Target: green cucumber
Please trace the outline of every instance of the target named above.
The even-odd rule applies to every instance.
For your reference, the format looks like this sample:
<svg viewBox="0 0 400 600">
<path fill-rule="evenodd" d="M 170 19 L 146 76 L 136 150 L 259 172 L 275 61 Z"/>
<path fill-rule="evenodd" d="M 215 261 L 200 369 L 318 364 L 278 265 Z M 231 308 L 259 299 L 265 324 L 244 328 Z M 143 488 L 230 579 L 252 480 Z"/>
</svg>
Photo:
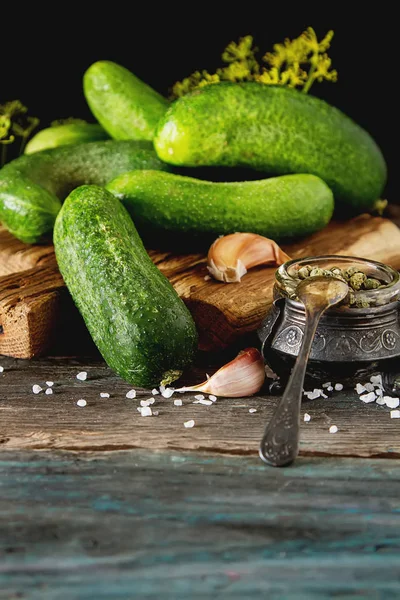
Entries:
<svg viewBox="0 0 400 600">
<path fill-rule="evenodd" d="M 115 196 L 99 186 L 80 186 L 69 195 L 57 217 L 54 229 L 54 242 L 57 261 L 62 275 L 93 339 L 108 365 L 124 379 L 134 385 L 146 387 L 170 383 L 179 377 L 183 370 L 193 360 L 197 347 L 197 334 L 192 316 L 170 283 L 152 262 L 147 253 L 128 213 Z"/>
<path fill-rule="evenodd" d="M 152 140 L 158 123 L 168 107 L 168 101 L 161 95 L 139 79 L 125 68 L 111 61 L 98 61 L 91 65 L 84 74 L 84 94 L 91 110 L 96 119 L 110 135 L 113 139 L 124 140 L 128 139 L 139 140 Z"/>
<path fill-rule="evenodd" d="M 30 139 L 25 148 L 25 154 L 30 154 L 47 149 L 58 147 L 64 145 L 82 143 L 109 139 L 109 135 L 105 131 L 99 124 L 83 123 L 69 123 L 67 124 L 59 125 L 46 128 L 40 131 Z"/>
<path fill-rule="evenodd" d="M 104 185 L 119 174 L 135 169 L 164 169 L 168 166 L 158 160 L 150 142 L 121 141 L 94 142 L 56 148 L 22 156 L 9 163 L 0 170 L 0 221 L 14 236 L 27 243 L 34 243 L 40 241 L 44 235 L 52 230 L 56 216 L 61 207 L 61 201 L 76 187 L 83 184 L 91 184 Z"/>
<path fill-rule="evenodd" d="M 379 148 L 369 134 L 339 110 L 318 98 L 285 87 L 248 83 L 224 83 L 209 85 L 192 92 L 174 102 L 160 122 L 154 142 L 159 158 L 171 164 L 181 166 L 240 166 L 251 167 L 269 174 L 310 173 L 321 177 L 332 190 L 337 201 L 343 202 L 357 210 L 370 209 L 382 193 L 386 180 L 386 164 Z"/>
<path fill-rule="evenodd" d="M 306 235 L 322 228 L 330 221 L 334 206 L 333 194 L 326 184 L 318 177 L 306 174 L 290 175 L 255 181 L 220 183 L 209 182 L 179 175 L 148 170 L 121 174 L 107 185 L 107 189 L 117 196 L 124 204 L 132 216 L 140 231 L 159 228 L 168 231 L 193 234 L 226 234 L 239 231 L 256 233 L 277 239 Z"/>
</svg>

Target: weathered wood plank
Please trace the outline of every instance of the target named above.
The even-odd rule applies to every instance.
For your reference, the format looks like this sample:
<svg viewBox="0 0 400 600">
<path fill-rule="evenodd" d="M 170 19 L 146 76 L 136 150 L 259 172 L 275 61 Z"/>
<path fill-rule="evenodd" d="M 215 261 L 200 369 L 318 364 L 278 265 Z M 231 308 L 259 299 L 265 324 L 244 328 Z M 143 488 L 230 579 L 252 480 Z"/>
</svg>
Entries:
<svg viewBox="0 0 400 600">
<path fill-rule="evenodd" d="M 263 393 L 254 398 L 234 399 L 220 399 L 212 406 L 193 404 L 194 394 L 177 394 L 167 400 L 158 395 L 153 409 L 159 411 L 158 417 L 141 417 L 137 410 L 140 400 L 150 396 L 150 390 L 138 390 L 137 399 L 129 400 L 124 396 L 131 387 L 119 378 L 99 359 L 44 359 L 29 361 L 4 358 L 0 362 L 6 369 L 0 376 L 0 446 L 7 449 L 60 449 L 90 451 L 141 448 L 162 450 L 169 449 L 257 455 L 258 447 L 265 425 L 271 417 L 278 399 Z M 373 456 L 400 457 L 400 419 L 390 419 L 390 409 L 373 404 L 363 404 L 352 389 L 341 393 L 335 391 L 330 399 L 305 400 L 302 411 L 311 414 L 311 421 L 301 425 L 301 451 L 302 455 Z M 181 384 L 201 381 L 216 368 L 203 365 L 188 373 Z M 47 396 L 43 392 L 38 395 L 32 394 L 32 385 L 36 383 L 44 387 L 46 379 L 55 381 L 54 394 Z M 75 375 L 82 370 L 89 372 L 87 381 L 79 382 Z M 80 398 L 86 399 L 88 404 L 85 408 L 76 407 L 76 401 Z M 184 421 L 195 419 L 195 428 L 184 429 Z M 183 400 L 184 406 L 175 407 L 173 401 L 177 396 Z M 340 429 L 337 434 L 329 434 L 329 427 L 334 424 Z M 99 398 L 102 391 L 112 394 L 109 399 Z M 257 413 L 249 414 L 249 408 L 257 408 Z"/>
<path fill-rule="evenodd" d="M 106 600 L 139 598 L 156 599 L 217 599 L 320 600 L 330 598 L 397 599 L 400 594 L 400 534 L 399 507 L 400 485 L 398 461 L 319 458 L 302 458 L 292 467 L 285 469 L 268 468 L 255 458 L 218 457 L 130 451 L 126 452 L 87 455 L 47 452 L 26 453 L 2 452 L 0 456 L 0 598 Z"/>
</svg>

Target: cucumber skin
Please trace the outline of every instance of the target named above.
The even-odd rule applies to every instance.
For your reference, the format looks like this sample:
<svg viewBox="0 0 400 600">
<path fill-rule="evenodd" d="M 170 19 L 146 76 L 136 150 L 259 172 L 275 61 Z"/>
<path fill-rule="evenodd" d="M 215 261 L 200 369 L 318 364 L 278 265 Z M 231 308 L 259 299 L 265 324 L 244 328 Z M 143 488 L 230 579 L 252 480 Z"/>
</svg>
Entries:
<svg viewBox="0 0 400 600">
<path fill-rule="evenodd" d="M 35 243 L 42 240 L 43 236 L 53 228 L 55 218 L 61 207 L 61 202 L 74 188 L 84 184 L 104 185 L 121 173 L 140 168 L 164 169 L 168 168 L 166 164 L 159 161 L 150 142 L 120 141 L 107 141 L 65 146 L 19 157 L 6 165 L 0 171 L 0 221 L 17 238 L 27 243 Z"/>
<path fill-rule="evenodd" d="M 93 339 L 108 365 L 130 384 L 145 387 L 159 385 L 166 378 L 170 383 L 173 379 L 169 372 L 181 371 L 193 361 L 197 347 L 197 332 L 191 314 L 170 283 L 152 262 L 147 253 L 128 213 L 118 199 L 104 189 L 97 186 L 80 186 L 69 195 L 57 217 L 54 232 L 54 243 L 57 261 L 64 280 L 84 320 Z"/>
<path fill-rule="evenodd" d="M 182 166 L 246 166 L 274 175 L 293 173 L 311 173 L 323 179 L 332 190 L 337 201 L 349 204 L 357 210 L 369 209 L 382 193 L 386 180 L 386 165 L 380 149 L 369 134 L 339 110 L 320 99 L 286 88 L 249 82 L 245 83 L 222 83 L 209 85 L 190 93 L 174 102 L 160 122 L 154 142 L 159 157 L 170 164 Z"/>
<path fill-rule="evenodd" d="M 289 175 L 257 181 L 218 183 L 204 181 L 175 174 L 144 170 L 120 175 L 105 186 L 121 200 L 130 213 L 140 231 L 157 228 L 174 232 L 197 234 L 213 233 L 217 235 L 232 233 L 237 231 L 257 233 L 275 239 L 287 238 L 306 235 L 322 228 L 328 223 L 332 215 L 334 206 L 333 194 L 326 184 L 316 176 L 307 174 Z"/>
<path fill-rule="evenodd" d="M 84 74 L 83 84 L 86 100 L 95 118 L 114 139 L 121 140 L 131 139 L 136 140 L 152 140 L 159 121 L 169 107 L 169 102 L 157 92 L 143 82 L 127 69 L 111 61 L 98 61 L 91 65 Z"/>
<path fill-rule="evenodd" d="M 30 139 L 25 148 L 24 154 L 30 154 L 47 149 L 54 148 L 64 145 L 82 143 L 105 140 L 110 137 L 100 125 L 88 123 L 72 123 L 63 125 L 55 126 L 43 129 Z"/>
</svg>

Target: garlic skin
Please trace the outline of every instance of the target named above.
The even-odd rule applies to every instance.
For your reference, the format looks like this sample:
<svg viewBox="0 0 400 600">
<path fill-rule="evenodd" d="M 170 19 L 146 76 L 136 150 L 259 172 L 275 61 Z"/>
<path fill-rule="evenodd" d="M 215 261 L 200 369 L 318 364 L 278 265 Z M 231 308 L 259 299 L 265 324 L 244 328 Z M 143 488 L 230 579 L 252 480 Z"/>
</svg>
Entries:
<svg viewBox="0 0 400 600">
<path fill-rule="evenodd" d="M 247 348 L 242 351 L 231 361 L 222 367 L 208 379 L 201 384 L 189 387 L 183 387 L 176 390 L 178 392 L 199 391 L 221 397 L 241 397 L 250 396 L 260 391 L 265 379 L 265 372 L 264 361 L 262 356 L 258 349 L 254 348 Z"/>
<path fill-rule="evenodd" d="M 242 277 L 247 273 L 247 270 L 257 265 L 266 264 L 279 266 L 291 258 L 277 245 L 275 241 L 257 234 L 249 233 L 241 233 L 240 232 L 219 237 L 211 246 L 208 253 L 207 266 L 209 273 L 216 280 L 228 283 L 240 282 Z"/>
</svg>

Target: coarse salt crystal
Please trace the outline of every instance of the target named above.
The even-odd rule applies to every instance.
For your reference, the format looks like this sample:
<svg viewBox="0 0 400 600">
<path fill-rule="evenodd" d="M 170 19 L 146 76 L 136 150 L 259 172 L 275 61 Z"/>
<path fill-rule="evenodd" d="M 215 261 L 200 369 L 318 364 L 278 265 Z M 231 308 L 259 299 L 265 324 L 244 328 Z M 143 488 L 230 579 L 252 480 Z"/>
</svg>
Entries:
<svg viewBox="0 0 400 600">
<path fill-rule="evenodd" d="M 47 388 L 45 391 L 46 396 L 47 395 L 49 395 L 53 394 L 53 390 L 51 388 Z"/>
<path fill-rule="evenodd" d="M 126 393 L 126 398 L 131 399 L 135 398 L 136 396 L 136 390 L 132 389 L 130 390 Z"/>
<path fill-rule="evenodd" d="M 180 399 L 175 399 L 174 401 L 174 405 L 177 406 L 182 406 L 183 404 L 182 400 Z"/>
<path fill-rule="evenodd" d="M 379 396 L 383 396 L 383 390 L 380 388 L 376 388 L 375 391 L 375 393 Z"/>
<path fill-rule="evenodd" d="M 365 389 L 369 392 L 373 392 L 375 389 L 374 385 L 372 383 L 368 382 L 364 384 Z"/>
<path fill-rule="evenodd" d="M 400 410 L 392 410 L 390 413 L 390 417 L 393 418 L 400 418 Z"/>
<path fill-rule="evenodd" d="M 208 397 L 212 402 L 216 402 L 217 401 L 217 397 L 214 395 L 209 395 Z"/>
<path fill-rule="evenodd" d="M 393 409 L 397 408 L 399 406 L 400 402 L 399 398 L 395 398 L 387 396 L 384 396 L 383 399 L 384 400 L 387 407 Z"/>
<path fill-rule="evenodd" d="M 141 407 L 140 412 L 142 417 L 152 416 L 152 409 L 148 406 L 143 406 L 145 407 Z"/>
<path fill-rule="evenodd" d="M 380 386 L 382 385 L 382 377 L 379 373 L 378 375 L 372 375 L 370 378 L 370 382 L 373 384 Z"/>
<path fill-rule="evenodd" d="M 158 395 L 159 393 L 159 391 L 155 388 L 153 389 L 152 390 L 152 395 Z"/>
<path fill-rule="evenodd" d="M 110 396 L 110 394 L 106 392 L 100 392 L 100 397 L 105 398 L 109 398 Z"/>
<path fill-rule="evenodd" d="M 143 407 L 146 407 L 151 405 L 155 403 L 155 402 L 154 398 L 151 398 L 143 400 L 140 401 L 140 405 Z"/>
<path fill-rule="evenodd" d="M 321 391 L 323 390 L 317 389 L 316 388 L 312 391 L 305 391 L 304 393 L 310 400 L 315 399 L 321 396 L 323 392 Z"/>
<path fill-rule="evenodd" d="M 4 372 L 4 367 L 0 365 L 0 373 Z"/>
<path fill-rule="evenodd" d="M 170 398 L 174 393 L 174 388 L 166 388 L 162 390 L 161 393 L 164 398 Z"/>
<path fill-rule="evenodd" d="M 200 394 L 196 395 L 195 394 L 194 398 L 199 401 L 204 399 L 205 398 L 204 395 Z"/>
<path fill-rule="evenodd" d="M 83 371 L 79 373 L 78 373 L 76 377 L 77 379 L 81 381 L 85 381 L 87 378 L 87 372 Z"/>
<path fill-rule="evenodd" d="M 184 423 L 184 427 L 186 428 L 190 428 L 194 427 L 195 423 L 195 421 L 194 420 L 190 420 L 185 422 Z"/>
<path fill-rule="evenodd" d="M 336 391 L 340 391 L 343 390 L 343 384 L 339 383 L 336 383 L 334 387 L 334 388 Z"/>
<path fill-rule="evenodd" d="M 52 381 L 47 381 L 45 382 L 48 387 L 52 387 L 54 384 L 54 382 Z"/>
<path fill-rule="evenodd" d="M 361 400 L 365 403 L 370 403 L 375 401 L 376 399 L 376 395 L 374 392 L 370 392 L 366 394 L 364 394 L 359 396 L 360 400 Z"/>
<path fill-rule="evenodd" d="M 208 405 L 208 406 L 213 404 L 214 403 L 210 400 L 204 399 L 205 398 L 198 400 L 196 403 L 204 405 Z"/>
<path fill-rule="evenodd" d="M 159 411 L 153 411 L 153 416 L 158 416 L 159 415 Z"/>
<path fill-rule="evenodd" d="M 34 394 L 37 394 L 41 392 L 43 388 L 40 385 L 36 384 L 32 386 L 32 390 Z"/>
<path fill-rule="evenodd" d="M 82 399 L 79 399 L 76 404 L 80 407 L 85 407 L 87 404 L 86 400 Z"/>
<path fill-rule="evenodd" d="M 356 393 L 359 395 L 366 391 L 367 391 L 364 385 L 357 383 L 355 389 Z"/>
<path fill-rule="evenodd" d="M 337 433 L 338 429 L 339 428 L 335 425 L 331 425 L 333 426 L 330 426 L 329 431 L 331 433 Z"/>
<path fill-rule="evenodd" d="M 305 422 L 309 422 L 311 420 L 311 416 L 307 413 L 305 413 L 304 416 L 304 420 Z"/>
<path fill-rule="evenodd" d="M 253 413 L 257 412 L 257 409 L 253 408 L 250 408 L 249 411 L 249 413 Z"/>
<path fill-rule="evenodd" d="M 208 275 L 207 274 L 204 278 L 205 281 L 207 281 L 211 279 L 212 278 Z"/>
<path fill-rule="evenodd" d="M 376 403 L 379 405 L 385 405 L 386 403 L 385 399 L 383 399 L 385 398 L 381 396 L 376 399 Z"/>
<path fill-rule="evenodd" d="M 327 391 L 331 392 L 331 390 L 332 392 L 334 388 L 333 387 L 333 386 L 329 386 L 327 389 Z"/>
<path fill-rule="evenodd" d="M 331 386 L 331 382 L 327 382 L 323 384 L 322 383 L 322 388 L 327 388 Z"/>
</svg>

